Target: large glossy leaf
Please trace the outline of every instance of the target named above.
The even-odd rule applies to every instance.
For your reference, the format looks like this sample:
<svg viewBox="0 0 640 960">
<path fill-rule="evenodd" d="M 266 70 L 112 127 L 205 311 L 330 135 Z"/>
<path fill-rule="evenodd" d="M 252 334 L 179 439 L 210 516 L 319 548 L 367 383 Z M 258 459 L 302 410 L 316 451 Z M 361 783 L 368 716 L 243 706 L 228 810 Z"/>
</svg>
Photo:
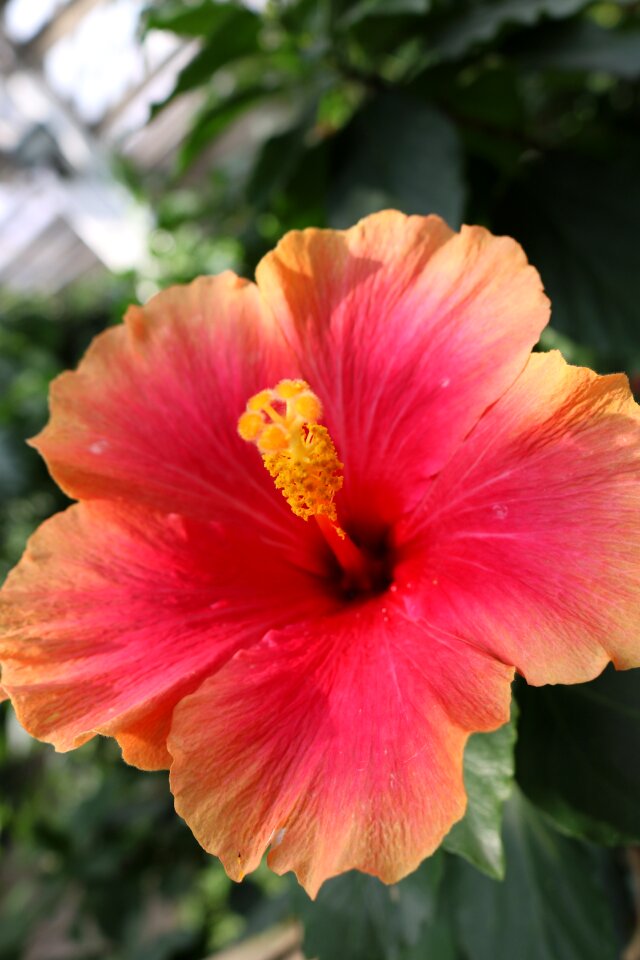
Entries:
<svg viewBox="0 0 640 960">
<path fill-rule="evenodd" d="M 589 20 L 579 20 L 565 24 L 554 25 L 553 29 L 542 30 L 523 50 L 519 60 L 525 66 L 540 69 L 555 69 L 565 71 L 603 72 L 631 80 L 640 76 L 640 28 L 626 29 L 606 29 Z"/>
<path fill-rule="evenodd" d="M 432 56 L 438 59 L 456 59 L 463 56 L 475 47 L 493 41 L 503 29 L 509 26 L 532 26 L 544 17 L 555 18 L 567 18 L 589 4 L 589 0 L 460 0 L 449 7 L 453 12 L 433 33 L 430 44 Z"/>
<path fill-rule="evenodd" d="M 453 912 L 459 940 L 465 960 L 614 960 L 619 960 L 620 949 L 605 879 L 606 855 L 595 848 L 557 834 L 516 790 L 505 811 L 506 879 L 501 883 L 485 877 L 459 859 L 450 858 L 447 864 L 448 909 Z"/>
<path fill-rule="evenodd" d="M 351 872 L 327 882 L 321 889 L 316 901 L 300 900 L 300 913 L 305 926 L 304 948 L 306 956 L 322 960 L 336 960 L 341 957 L 350 960 L 409 960 L 418 944 L 429 936 L 428 929 L 436 917 L 437 894 L 442 874 L 443 859 L 437 855 L 425 861 L 417 871 L 396 885 L 386 886 L 375 878 L 359 873 Z"/>
<path fill-rule="evenodd" d="M 447 851 L 461 855 L 479 869 L 496 879 L 504 875 L 504 854 L 501 835 L 503 806 L 513 788 L 514 762 L 514 748 L 516 737 L 515 724 L 513 720 L 493 733 L 472 735 L 467 745 L 464 758 L 464 776 L 468 799 L 468 806 L 464 818 L 455 825 L 445 839 L 443 845 Z"/>
<path fill-rule="evenodd" d="M 297 166 L 305 149 L 304 134 L 311 124 L 310 118 L 306 115 L 302 121 L 289 129 L 268 139 L 260 151 L 246 186 L 246 196 L 250 203 L 260 210 L 276 191 L 282 189 Z"/>
<path fill-rule="evenodd" d="M 449 913 L 444 912 L 439 902 L 436 918 L 424 926 L 423 931 L 416 944 L 402 956 L 402 960 L 467 960 L 461 951 L 457 940 L 454 927 Z"/>
<path fill-rule="evenodd" d="M 335 144 L 336 170 L 329 196 L 332 225 L 343 227 L 372 212 L 388 207 L 395 207 L 407 213 L 439 213 L 453 226 L 457 226 L 461 219 L 464 200 L 461 151 L 455 128 L 442 114 L 418 100 L 403 95 L 387 93 L 379 96 L 359 113 Z"/>
<path fill-rule="evenodd" d="M 548 814 L 560 829 L 575 835 L 587 837 L 601 843 L 640 842 L 640 679 L 640 669 L 616 673 L 611 667 L 596 680 L 584 685 L 534 688 L 522 684 L 518 692 L 521 709 L 517 755 L 517 778 L 527 796 Z"/>
<path fill-rule="evenodd" d="M 640 300 L 640 272 L 638 268 L 638 224 L 640 220 L 640 184 L 637 155 L 632 143 L 626 149 L 624 141 L 617 155 L 598 160 L 567 155 L 553 156 L 531 164 L 521 182 L 506 195 L 497 227 L 517 238 L 540 271 L 552 304 L 552 324 L 559 331 L 600 354 L 602 365 L 628 368 L 634 357 L 640 356 L 640 324 L 637 319 Z"/>
<path fill-rule="evenodd" d="M 370 17 L 381 16 L 396 16 L 404 14 L 420 15 L 429 12 L 432 6 L 432 0 L 359 0 L 346 11 L 341 21 L 341 26 L 349 26 L 360 22 Z"/>
</svg>

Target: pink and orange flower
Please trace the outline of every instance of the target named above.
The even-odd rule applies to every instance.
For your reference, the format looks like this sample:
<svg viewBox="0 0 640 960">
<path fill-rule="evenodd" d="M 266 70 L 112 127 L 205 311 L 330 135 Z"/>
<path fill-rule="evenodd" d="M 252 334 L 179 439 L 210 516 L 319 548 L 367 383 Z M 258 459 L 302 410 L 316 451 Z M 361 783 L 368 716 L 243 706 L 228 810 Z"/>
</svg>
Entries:
<svg viewBox="0 0 640 960">
<path fill-rule="evenodd" d="M 470 732 L 494 730 L 508 719 L 514 669 L 533 684 L 581 682 L 595 677 L 611 659 L 619 669 L 640 665 L 640 411 L 623 376 L 602 376 L 566 364 L 558 353 L 530 354 L 550 313 L 538 276 L 514 241 L 468 226 L 455 234 L 440 220 L 383 212 L 344 232 L 313 230 L 291 233 L 258 265 L 256 285 L 228 273 L 166 290 L 97 338 L 75 373 L 64 373 L 51 387 L 51 422 L 34 441 L 61 487 L 80 502 L 42 525 L 0 595 L 2 681 L 26 730 L 64 751 L 99 733 L 116 737 L 127 761 L 145 769 L 169 768 L 177 810 L 234 879 L 256 868 L 266 848 L 274 871 L 294 870 L 312 895 L 327 877 L 355 867 L 393 882 L 418 866 L 465 811 L 462 756 Z"/>
</svg>

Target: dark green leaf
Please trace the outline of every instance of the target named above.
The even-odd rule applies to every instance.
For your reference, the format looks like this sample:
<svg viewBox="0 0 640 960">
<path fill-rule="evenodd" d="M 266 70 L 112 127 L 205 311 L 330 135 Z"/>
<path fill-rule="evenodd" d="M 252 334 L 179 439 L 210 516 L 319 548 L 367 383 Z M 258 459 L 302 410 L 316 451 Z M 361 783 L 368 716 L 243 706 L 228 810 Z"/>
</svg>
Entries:
<svg viewBox="0 0 640 960">
<path fill-rule="evenodd" d="M 438 906 L 438 914 L 430 923 L 426 924 L 417 943 L 402 956 L 402 960 L 467 960 L 461 953 L 450 916 Z"/>
<path fill-rule="evenodd" d="M 303 131 L 307 125 L 297 125 L 292 129 L 268 139 L 261 150 L 246 187 L 247 200 L 259 209 L 272 197 L 275 191 L 281 188 L 296 167 L 304 150 Z"/>
<path fill-rule="evenodd" d="M 396 885 L 387 886 L 374 878 L 354 871 L 327 882 L 321 889 L 316 902 L 304 901 L 300 906 L 305 929 L 304 947 L 306 956 L 324 960 L 335 960 L 340 957 L 356 960 L 404 960 L 412 955 L 408 952 L 415 947 L 436 915 L 436 899 L 442 873 L 442 857 L 437 855 L 425 861 L 417 871 Z"/>
<path fill-rule="evenodd" d="M 432 6 L 432 0 L 361 0 L 351 7 L 345 14 L 341 22 L 341 26 L 349 26 L 360 22 L 370 17 L 379 16 L 394 16 L 406 14 L 420 15 L 428 13 Z"/>
<path fill-rule="evenodd" d="M 501 883 L 485 877 L 456 857 L 447 862 L 447 882 L 450 908 L 454 914 L 461 946 L 466 960 L 619 960 L 620 948 L 605 884 L 606 856 L 594 848 L 557 834 L 516 790 L 505 810 L 506 879 Z"/>
<path fill-rule="evenodd" d="M 456 59 L 462 57 L 477 45 L 486 44 L 495 39 L 504 28 L 510 26 L 532 26 L 544 17 L 555 18 L 569 17 L 589 4 L 589 0 L 492 0 L 468 0 L 453 5 L 454 14 L 435 31 L 432 37 L 431 50 L 436 59 Z"/>
<path fill-rule="evenodd" d="M 600 161 L 572 156 L 552 156 L 530 165 L 526 178 L 505 197 L 498 228 L 516 237 L 540 271 L 552 304 L 552 324 L 560 332 L 600 353 L 604 364 L 614 367 L 627 366 L 632 356 L 640 353 L 640 324 L 637 319 L 640 300 L 640 273 L 637 262 L 637 240 L 640 217 L 640 179 L 637 174 L 637 158 L 630 149 L 618 157 Z"/>
<path fill-rule="evenodd" d="M 597 679 L 587 684 L 533 688 L 522 684 L 518 692 L 521 709 L 517 755 L 517 778 L 527 796 L 545 811 L 563 831 L 607 844 L 640 841 L 640 766 L 638 762 L 638 745 L 640 741 L 640 669 L 616 673 L 610 668 Z"/>
<path fill-rule="evenodd" d="M 21 473 L 21 465 L 19 455 L 15 448 L 12 436 L 6 428 L 0 426 L 0 498 L 4 503 L 10 497 L 18 494 L 23 483 Z"/>
<path fill-rule="evenodd" d="M 515 724 L 512 720 L 497 731 L 490 733 L 473 735 L 467 745 L 464 758 L 464 777 L 468 798 L 468 807 L 464 818 L 454 826 L 442 844 L 447 851 L 461 855 L 490 876 L 501 878 L 504 874 L 504 854 L 501 835 L 503 806 L 512 789 L 514 769 L 514 748 L 516 737 Z"/>
<path fill-rule="evenodd" d="M 545 32 L 527 51 L 521 62 L 525 65 L 543 69 L 597 71 L 632 80 L 640 75 L 640 29 L 630 30 L 606 30 L 586 20 L 564 25 L 552 33 Z"/>
<path fill-rule="evenodd" d="M 441 99 L 442 105 L 448 116 L 455 120 L 466 150 L 472 155 L 486 158 L 491 164 L 491 176 L 494 186 L 497 181 L 495 169 L 506 170 L 509 176 L 517 169 L 524 149 L 522 132 L 525 124 L 526 113 L 519 72 L 513 65 L 505 61 L 490 66 L 480 71 L 470 71 L 464 74 L 464 82 L 448 83 L 443 84 Z M 474 192 L 480 192 L 476 184 Z"/>
<path fill-rule="evenodd" d="M 461 153 L 455 128 L 444 116 L 434 109 L 411 97 L 384 93 L 361 111 L 336 141 L 337 168 L 329 199 L 332 224 L 342 227 L 352 224 L 361 217 L 386 207 L 396 207 L 407 213 L 438 213 L 454 226 L 460 223 L 464 200 Z"/>
<path fill-rule="evenodd" d="M 605 29 L 587 20 L 580 20 L 566 24 L 556 25 L 553 30 L 545 30 L 538 35 L 533 44 L 529 44 L 519 60 L 523 65 L 540 69 L 550 68 L 565 71 L 603 72 L 631 80 L 640 76 L 640 29 L 615 30 Z"/>
</svg>

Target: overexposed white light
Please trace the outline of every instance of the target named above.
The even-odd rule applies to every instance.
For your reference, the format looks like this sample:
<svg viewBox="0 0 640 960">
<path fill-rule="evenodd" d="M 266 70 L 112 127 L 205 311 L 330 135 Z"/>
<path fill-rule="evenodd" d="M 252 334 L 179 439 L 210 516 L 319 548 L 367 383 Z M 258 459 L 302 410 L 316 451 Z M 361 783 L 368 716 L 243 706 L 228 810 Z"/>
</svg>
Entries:
<svg viewBox="0 0 640 960">
<path fill-rule="evenodd" d="M 35 182 L 11 183 L 12 197 L 10 201 L 5 197 L 0 205 L 3 214 L 0 220 L 0 270 L 18 254 L 26 250 L 47 227 L 60 212 L 63 206 L 63 190 L 53 174 L 45 171 Z M 12 211 L 10 203 L 15 205 Z"/>
<path fill-rule="evenodd" d="M 9 92 L 7 83 L 0 82 L 0 151 L 10 152 L 15 149 L 31 127 L 31 123 L 24 115 Z"/>
<path fill-rule="evenodd" d="M 153 104 L 159 103 L 166 99 L 174 88 L 178 73 L 193 59 L 199 48 L 198 42 L 185 44 L 178 40 L 174 35 L 162 32 L 153 31 L 145 38 L 145 55 L 148 43 L 153 43 L 153 48 L 147 58 L 152 66 L 156 55 L 162 67 L 143 85 L 123 108 L 117 112 L 112 121 L 105 129 L 102 134 L 106 142 L 111 144 L 120 142 L 124 136 L 145 127 L 150 118 L 150 109 Z M 155 41 L 160 37 L 169 41 L 169 46 L 162 44 L 162 51 Z"/>
<path fill-rule="evenodd" d="M 12 185 L 0 183 L 0 224 L 13 215 L 18 206 L 18 192 Z"/>
<path fill-rule="evenodd" d="M 23 127 L 40 124 L 47 127 L 54 136 L 63 154 L 72 166 L 83 168 L 91 160 L 88 146 L 82 134 L 66 114 L 52 103 L 42 82 L 36 75 L 26 70 L 13 72 L 5 81 L 6 94 L 15 105 L 16 110 L 23 122 Z"/>
<path fill-rule="evenodd" d="M 121 185 L 89 178 L 78 180 L 68 186 L 66 216 L 76 233 L 110 270 L 117 272 L 141 268 L 148 261 L 148 239 L 152 226 L 152 218 L 148 209 L 137 203 Z"/>
<path fill-rule="evenodd" d="M 21 138 L 19 130 L 17 130 L 15 125 L 9 122 L 0 116 L 0 151 L 7 152 L 14 150 L 18 145 Z"/>
<path fill-rule="evenodd" d="M 32 75 L 27 71 L 14 71 L 6 80 L 6 91 L 19 108 L 21 115 L 34 124 L 45 124 L 49 118 L 51 109 L 50 102 L 45 93 L 34 80 Z"/>
<path fill-rule="evenodd" d="M 67 4 L 70 0 L 9 0 L 5 10 L 4 19 L 5 30 L 9 38 L 19 43 L 24 43 L 30 40 L 46 25 L 58 8 Z"/>
<path fill-rule="evenodd" d="M 90 123 L 97 123 L 110 108 L 116 105 L 131 87 L 142 82 L 145 75 L 145 59 L 137 33 L 140 15 L 143 5 L 142 0 L 114 0 L 114 2 L 96 7 L 84 16 L 74 31 L 58 40 L 45 55 L 44 70 L 48 81 L 57 94 L 71 102 L 82 119 Z"/>
</svg>

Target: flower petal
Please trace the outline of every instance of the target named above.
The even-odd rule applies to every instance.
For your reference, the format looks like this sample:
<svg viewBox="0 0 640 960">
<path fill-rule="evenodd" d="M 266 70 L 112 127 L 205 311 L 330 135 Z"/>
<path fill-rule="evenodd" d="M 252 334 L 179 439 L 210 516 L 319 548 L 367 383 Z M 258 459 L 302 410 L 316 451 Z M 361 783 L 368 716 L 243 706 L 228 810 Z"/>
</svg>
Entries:
<svg viewBox="0 0 640 960">
<path fill-rule="evenodd" d="M 227 521 L 234 515 L 254 517 L 259 511 L 291 524 L 290 510 L 275 494 L 258 456 L 236 435 L 237 420 L 251 394 L 285 376 L 295 375 L 293 362 L 255 286 L 228 272 L 217 277 L 200 278 L 188 286 L 170 288 L 152 299 L 145 307 L 130 307 L 123 324 L 97 337 L 76 371 L 62 374 L 51 386 L 51 422 L 33 442 L 46 459 L 54 478 L 71 497 L 82 499 L 122 499 L 140 502 L 155 509 Z"/>
<path fill-rule="evenodd" d="M 435 627 L 476 644 L 516 667 L 532 684 L 581 682 L 595 677 L 610 659 L 620 668 L 639 666 L 638 618 L 640 614 L 640 409 L 633 401 L 624 375 L 601 377 L 586 369 L 568 366 L 558 353 L 532 355 L 522 376 L 486 414 L 435 482 L 419 512 L 407 522 L 398 579 L 415 583 L 410 608 Z"/>
<path fill-rule="evenodd" d="M 270 842 L 269 864 L 279 874 L 293 869 L 312 897 L 326 878 L 356 867 L 392 883 L 408 873 L 436 848 L 454 821 L 463 815 L 466 803 L 462 775 L 463 750 L 469 731 L 494 729 L 508 719 L 512 670 L 466 645 L 442 645 L 396 610 L 373 602 L 296 630 L 270 634 L 261 644 L 241 653 L 176 708 L 168 747 L 172 755 L 171 780 L 177 808 L 205 848 L 220 857 L 229 875 L 236 880 L 256 867 Z"/>
<path fill-rule="evenodd" d="M 409 508 L 422 492 L 424 481 L 442 467 L 485 409 L 499 397 L 521 371 L 548 318 L 549 309 L 538 274 L 528 263 L 519 245 L 509 238 L 496 238 L 480 227 L 465 227 L 456 235 L 437 217 L 407 217 L 392 210 L 370 216 L 348 231 L 309 230 L 289 233 L 257 267 L 257 279 L 299 361 L 301 373 L 324 403 L 327 423 L 345 467 L 344 502 L 354 523 L 370 524 L 375 517 L 390 521 Z"/>
<path fill-rule="evenodd" d="M 26 730 L 64 750 L 77 746 L 97 732 L 117 736 L 128 760 L 148 768 L 167 766 L 166 737 L 174 704 L 242 647 L 260 640 L 270 627 L 331 609 L 335 602 L 325 597 L 316 579 L 297 569 L 249 535 L 241 536 L 238 529 L 186 520 L 176 515 L 162 516 L 140 509 L 96 501 L 77 505 L 46 522 L 34 536 L 23 559 L 0 592 L 0 650 L 2 681 Z"/>
</svg>

